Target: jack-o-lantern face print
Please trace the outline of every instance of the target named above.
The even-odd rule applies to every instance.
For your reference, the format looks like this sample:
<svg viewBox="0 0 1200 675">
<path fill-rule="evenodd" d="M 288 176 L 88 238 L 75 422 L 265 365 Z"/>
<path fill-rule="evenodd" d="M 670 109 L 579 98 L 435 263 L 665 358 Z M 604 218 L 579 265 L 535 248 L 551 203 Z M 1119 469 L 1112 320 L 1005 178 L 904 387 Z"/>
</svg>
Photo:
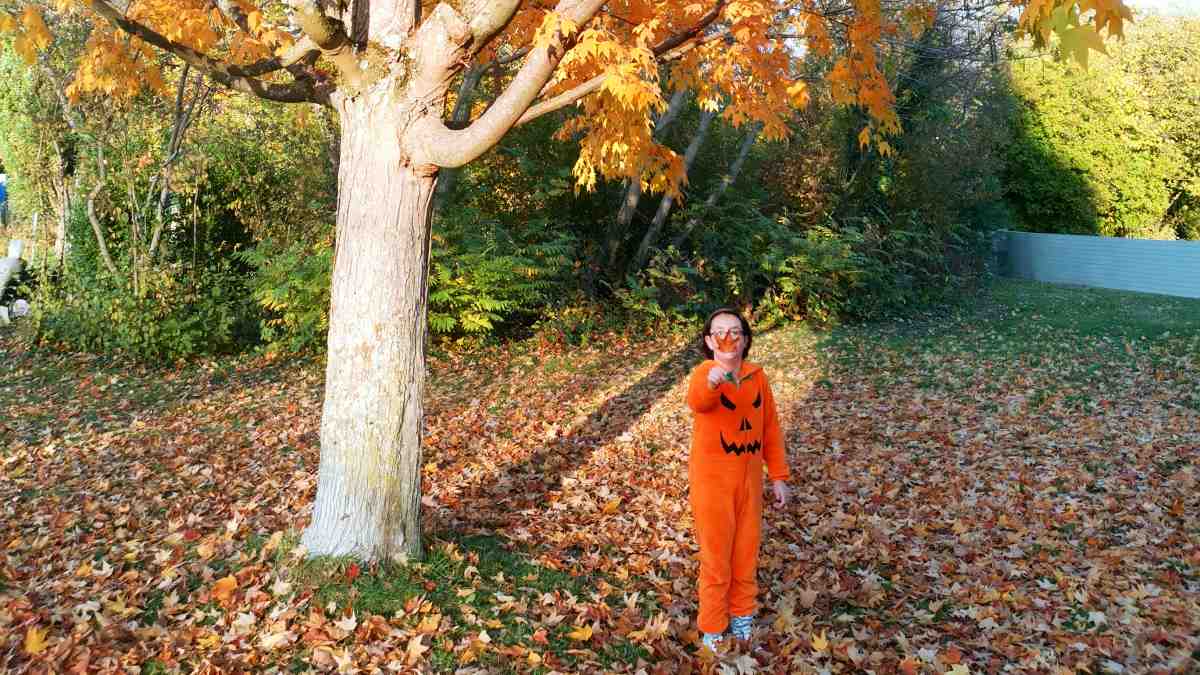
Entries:
<svg viewBox="0 0 1200 675">
<path fill-rule="evenodd" d="M 761 432 L 756 432 L 750 420 L 750 411 L 743 411 L 742 414 L 726 415 L 726 419 L 741 420 L 736 429 L 721 429 L 720 434 L 720 444 L 726 454 L 734 454 L 739 456 L 745 453 L 753 454 L 759 452 L 761 448 Z M 723 407 L 734 413 L 738 413 L 738 406 L 723 393 L 720 397 L 720 402 Z M 754 410 L 761 409 L 762 399 L 761 391 L 757 391 L 752 406 Z M 761 420 L 761 415 L 755 417 Z"/>
</svg>

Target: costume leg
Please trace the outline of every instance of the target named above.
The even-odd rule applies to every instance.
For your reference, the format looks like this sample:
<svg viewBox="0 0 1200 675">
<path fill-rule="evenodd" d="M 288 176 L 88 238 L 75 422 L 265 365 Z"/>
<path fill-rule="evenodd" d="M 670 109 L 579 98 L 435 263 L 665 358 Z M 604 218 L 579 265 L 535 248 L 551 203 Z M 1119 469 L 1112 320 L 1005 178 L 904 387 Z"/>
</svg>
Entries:
<svg viewBox="0 0 1200 675">
<path fill-rule="evenodd" d="M 699 609 L 698 626 L 700 630 L 709 633 L 721 633 L 726 629 L 729 619 L 729 597 L 734 526 L 734 507 L 732 491 L 725 487 L 704 485 L 704 481 L 692 481 L 690 497 L 697 538 L 700 549 L 699 596 Z"/>
<path fill-rule="evenodd" d="M 736 513 L 731 555 L 731 584 L 729 592 L 730 612 L 735 616 L 746 616 L 754 614 L 757 608 L 757 560 L 760 544 L 763 501 L 761 471 L 749 471 L 745 482 L 737 491 L 735 501 Z"/>
</svg>

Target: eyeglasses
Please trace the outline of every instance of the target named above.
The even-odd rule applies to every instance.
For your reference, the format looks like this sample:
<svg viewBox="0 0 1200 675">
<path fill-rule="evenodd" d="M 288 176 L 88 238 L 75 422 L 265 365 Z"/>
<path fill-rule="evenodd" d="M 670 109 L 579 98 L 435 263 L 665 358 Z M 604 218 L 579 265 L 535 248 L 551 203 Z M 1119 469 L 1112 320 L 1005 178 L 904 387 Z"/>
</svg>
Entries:
<svg viewBox="0 0 1200 675">
<path fill-rule="evenodd" d="M 742 337 L 744 333 L 739 329 L 733 328 L 722 330 L 719 329 L 710 331 L 710 335 L 720 339 L 738 339 Z"/>
</svg>

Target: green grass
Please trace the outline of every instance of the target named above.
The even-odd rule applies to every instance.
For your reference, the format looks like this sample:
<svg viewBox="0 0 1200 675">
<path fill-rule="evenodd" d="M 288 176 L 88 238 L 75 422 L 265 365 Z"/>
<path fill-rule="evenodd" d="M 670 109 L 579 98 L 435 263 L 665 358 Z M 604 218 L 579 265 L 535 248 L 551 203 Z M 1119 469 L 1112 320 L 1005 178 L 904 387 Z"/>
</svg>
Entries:
<svg viewBox="0 0 1200 675">
<path fill-rule="evenodd" d="M 998 317 L 997 326 L 1016 332 L 1022 324 L 1021 317 L 1032 319 L 1046 326 L 1084 337 L 1122 337 L 1128 340 L 1156 339 L 1172 335 L 1194 335 L 1200 332 L 1200 300 L 1141 293 L 1074 287 L 1005 279 L 993 288 L 994 301 L 1013 309 L 1009 317 Z"/>
<path fill-rule="evenodd" d="M 352 580 L 350 571 L 354 561 L 344 558 L 319 558 L 306 560 L 289 569 L 298 590 L 311 590 L 315 606 L 333 609 L 333 617 L 352 610 L 360 617 L 366 614 L 386 616 L 412 615 L 414 603 L 428 603 L 432 606 L 420 615 L 441 614 L 445 630 L 439 631 L 433 646 L 431 664 L 437 672 L 452 672 L 460 667 L 459 656 L 452 648 L 464 638 L 486 629 L 493 645 L 536 647 L 536 651 L 552 653 L 565 664 L 577 664 L 579 657 L 566 652 L 582 646 L 566 636 L 575 628 L 568 620 L 548 628 L 546 636 L 549 645 L 537 645 L 530 641 L 539 626 L 530 620 L 528 607 L 535 607 L 545 593 L 589 598 L 606 579 L 574 575 L 539 564 L 523 551 L 515 550 L 500 537 L 475 535 L 463 536 L 443 533 L 428 540 L 424 560 L 405 564 L 387 563 L 361 567 Z M 649 656 L 643 648 L 620 639 L 600 646 L 596 652 L 602 664 L 630 663 Z M 480 664 L 499 672 L 508 672 L 503 656 L 488 652 L 480 655 Z M 282 544 L 275 560 L 282 565 L 295 542 L 294 538 Z M 525 611 L 504 607 L 513 602 L 527 606 Z"/>
<path fill-rule="evenodd" d="M 1175 358 L 1200 358 L 1200 300 L 1128 292 L 1060 286 L 1017 280 L 998 280 L 992 287 L 960 303 L 909 319 L 839 327 L 819 340 L 820 352 L 828 364 L 839 369 L 879 373 L 872 381 L 882 389 L 897 375 L 915 378 L 918 387 L 952 392 L 974 382 L 987 389 L 987 378 L 1004 378 L 1047 367 L 1058 369 L 1061 391 L 1041 390 L 1032 394 L 1034 406 L 1062 393 L 1068 404 L 1084 411 L 1098 402 L 1068 389 L 1111 377 L 1110 364 L 1123 361 L 1137 367 L 1169 369 Z"/>
</svg>

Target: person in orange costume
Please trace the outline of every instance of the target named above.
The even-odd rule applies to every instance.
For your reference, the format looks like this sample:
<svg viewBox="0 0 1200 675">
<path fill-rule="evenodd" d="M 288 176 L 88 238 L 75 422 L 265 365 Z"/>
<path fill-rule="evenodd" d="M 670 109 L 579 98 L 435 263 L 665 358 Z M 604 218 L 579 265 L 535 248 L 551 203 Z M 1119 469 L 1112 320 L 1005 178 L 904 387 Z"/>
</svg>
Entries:
<svg viewBox="0 0 1200 675">
<path fill-rule="evenodd" d="M 708 317 L 701 336 L 701 350 L 707 358 L 691 372 L 687 397 L 694 419 L 689 465 L 689 491 L 700 555 L 698 624 L 704 645 L 715 651 L 728 626 L 736 639 L 749 640 L 757 603 L 757 565 L 763 505 L 762 469 L 765 462 L 777 506 L 785 506 L 788 496 L 785 450 L 772 392 L 762 368 L 744 360 L 753 341 L 749 322 L 733 309 L 721 307 Z"/>
</svg>

